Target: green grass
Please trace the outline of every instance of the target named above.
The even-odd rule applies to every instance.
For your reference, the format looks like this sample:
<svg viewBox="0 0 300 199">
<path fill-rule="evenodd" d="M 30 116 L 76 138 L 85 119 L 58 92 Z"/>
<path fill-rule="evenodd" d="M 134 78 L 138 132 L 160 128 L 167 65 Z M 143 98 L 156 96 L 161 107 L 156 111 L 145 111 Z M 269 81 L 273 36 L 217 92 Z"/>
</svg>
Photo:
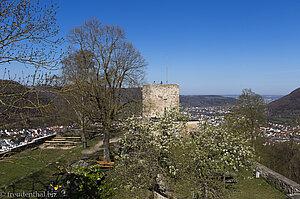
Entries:
<svg viewBox="0 0 300 199">
<path fill-rule="evenodd" d="M 13 186 L 9 186 L 6 190 L 2 189 L 3 191 L 18 192 L 26 192 L 28 193 L 36 191 L 41 192 L 45 191 L 51 181 L 55 181 L 58 176 L 54 174 L 59 172 L 58 166 L 66 167 L 75 161 L 87 155 L 80 154 L 83 149 L 82 144 L 78 144 L 78 146 L 70 150 L 54 149 L 39 149 L 32 151 L 28 150 L 14 155 L 4 161 L 0 161 L 0 187 L 4 185 L 9 185 L 14 182 L 15 182 Z M 242 171 L 237 178 L 238 183 L 232 187 L 229 199 L 269 199 L 282 199 L 286 198 L 284 194 L 276 189 L 261 178 L 257 179 L 253 178 L 252 172 L 248 171 Z M 88 146 L 91 147 L 98 143 L 101 138 L 97 138 L 88 142 Z"/>
<path fill-rule="evenodd" d="M 31 172 L 33 172 L 37 169 L 46 165 L 51 162 L 56 161 L 59 157 L 61 155 L 64 153 L 63 150 L 55 149 L 38 149 L 34 151 L 28 151 L 18 154 L 12 156 L 8 158 L 1 161 L 0 164 L 0 174 L 2 175 L 0 179 L 0 183 L 1 185 L 5 185 L 9 184 L 13 181 Z"/>
<path fill-rule="evenodd" d="M 233 186 L 232 191 L 229 198 L 232 199 L 285 199 L 286 197 L 283 193 L 278 190 L 271 185 L 266 182 L 263 178 L 257 178 L 259 179 L 254 178 L 253 173 L 254 172 L 248 171 L 243 171 L 238 175 L 237 179 L 238 183 L 237 184 Z"/>
<path fill-rule="evenodd" d="M 85 156 L 87 156 L 80 153 L 83 150 L 81 142 L 76 147 L 68 150 L 58 149 L 37 149 L 32 151 L 28 150 L 18 153 L 0 161 L 0 187 L 3 191 L 7 185 L 6 191 L 24 191 L 28 192 L 35 191 L 45 191 L 45 187 L 47 187 L 50 182 L 55 180 L 57 175 L 53 175 L 59 172 L 59 167 L 65 167 Z M 88 147 L 92 147 L 102 139 L 98 137 L 88 142 Z M 8 185 L 14 184 L 12 186 L 8 186 Z"/>
</svg>

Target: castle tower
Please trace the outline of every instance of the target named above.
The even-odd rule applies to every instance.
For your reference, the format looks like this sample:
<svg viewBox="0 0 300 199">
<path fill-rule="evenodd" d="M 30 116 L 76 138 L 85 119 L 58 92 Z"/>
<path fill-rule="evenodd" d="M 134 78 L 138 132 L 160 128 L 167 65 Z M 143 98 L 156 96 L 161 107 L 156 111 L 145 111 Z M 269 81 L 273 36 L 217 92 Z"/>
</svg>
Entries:
<svg viewBox="0 0 300 199">
<path fill-rule="evenodd" d="M 150 84 L 146 85 L 143 85 L 142 91 L 143 103 L 143 116 L 146 117 L 155 117 L 163 114 L 164 111 L 169 109 L 172 108 L 179 110 L 179 85 L 177 84 Z"/>
</svg>

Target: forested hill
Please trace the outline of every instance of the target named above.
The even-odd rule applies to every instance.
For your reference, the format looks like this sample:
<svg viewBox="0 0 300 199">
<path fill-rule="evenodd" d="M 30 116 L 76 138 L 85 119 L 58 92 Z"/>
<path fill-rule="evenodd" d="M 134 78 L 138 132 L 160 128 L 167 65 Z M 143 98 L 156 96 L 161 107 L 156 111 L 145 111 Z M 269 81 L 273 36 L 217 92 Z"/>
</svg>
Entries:
<svg viewBox="0 0 300 199">
<path fill-rule="evenodd" d="M 271 119 L 285 120 L 289 120 L 291 121 L 295 119 L 296 117 L 300 117 L 300 88 L 297 89 L 293 91 L 289 94 L 283 97 L 268 104 L 268 108 L 270 115 Z"/>
<path fill-rule="evenodd" d="M 28 127 L 33 127 L 42 126 L 45 121 L 45 111 L 51 107 L 52 101 L 56 101 L 57 95 L 52 92 L 45 92 L 55 89 L 51 87 L 45 88 L 42 86 L 36 88 L 32 88 L 21 84 L 15 81 L 9 80 L 0 80 L 0 101 L 1 99 L 0 108 L 0 128 L 19 128 L 28 125 Z M 43 116 L 43 121 L 41 119 Z"/>
<path fill-rule="evenodd" d="M 236 100 L 235 98 L 227 97 L 216 95 L 181 95 L 180 98 L 180 103 L 183 107 L 194 106 L 200 107 L 217 106 L 229 105 L 233 105 Z"/>
</svg>

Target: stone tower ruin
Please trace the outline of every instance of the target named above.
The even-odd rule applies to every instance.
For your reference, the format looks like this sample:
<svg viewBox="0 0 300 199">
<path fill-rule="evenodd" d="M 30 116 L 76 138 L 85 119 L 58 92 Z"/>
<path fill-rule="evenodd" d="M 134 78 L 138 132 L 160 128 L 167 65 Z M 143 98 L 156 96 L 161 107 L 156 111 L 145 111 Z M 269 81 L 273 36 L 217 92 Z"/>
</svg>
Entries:
<svg viewBox="0 0 300 199">
<path fill-rule="evenodd" d="M 163 114 L 165 110 L 169 110 L 170 108 L 174 108 L 178 110 L 179 110 L 179 85 L 177 84 L 149 84 L 147 85 L 143 85 L 142 91 L 143 103 L 143 117 L 156 117 Z"/>
</svg>

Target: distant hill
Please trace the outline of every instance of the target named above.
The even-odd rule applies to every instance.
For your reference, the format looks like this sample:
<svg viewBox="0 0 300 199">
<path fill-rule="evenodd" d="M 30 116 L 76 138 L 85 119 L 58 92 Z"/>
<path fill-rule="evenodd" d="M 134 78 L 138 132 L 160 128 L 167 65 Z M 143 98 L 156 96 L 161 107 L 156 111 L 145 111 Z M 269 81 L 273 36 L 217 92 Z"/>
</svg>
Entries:
<svg viewBox="0 0 300 199">
<path fill-rule="evenodd" d="M 15 127 L 22 127 L 25 123 L 29 126 L 39 126 L 42 121 L 41 117 L 45 118 L 45 115 L 40 111 L 43 109 L 36 108 L 32 107 L 44 105 L 49 105 L 51 101 L 56 97 L 50 92 L 44 92 L 47 90 L 44 88 L 36 88 L 36 90 L 32 89 L 31 87 L 25 86 L 15 81 L 9 80 L 0 80 L 0 101 L 1 99 L 0 108 L 0 128 Z"/>
<path fill-rule="evenodd" d="M 300 117 L 300 87 L 289 94 L 278 99 L 268 104 L 269 116 L 270 119 L 277 120 L 284 122 L 290 122 L 296 118 L 296 117 Z"/>
<path fill-rule="evenodd" d="M 22 128 L 26 126 L 29 127 L 34 127 L 47 126 L 61 124 L 65 124 L 69 122 L 68 114 L 72 114 L 73 113 L 67 103 L 62 98 L 59 93 L 61 88 L 57 87 L 42 85 L 35 87 L 35 88 L 23 85 L 15 81 L 9 80 L 1 80 L 0 78 L 0 128 Z M 122 102 L 126 104 L 124 113 L 129 114 L 135 114 L 143 109 L 141 104 L 142 96 L 141 88 L 131 88 L 129 89 L 122 89 L 121 94 Z M 45 108 L 32 108 L 39 105 L 45 105 Z M 126 103 L 133 100 L 137 102 L 136 104 Z M 3 101 L 6 105 L 2 104 Z"/>
<path fill-rule="evenodd" d="M 227 97 L 216 95 L 181 95 L 180 98 L 180 103 L 183 107 L 194 106 L 201 107 L 216 106 L 229 105 L 233 105 L 236 100 L 237 99 L 235 99 L 231 97 Z"/>
</svg>

